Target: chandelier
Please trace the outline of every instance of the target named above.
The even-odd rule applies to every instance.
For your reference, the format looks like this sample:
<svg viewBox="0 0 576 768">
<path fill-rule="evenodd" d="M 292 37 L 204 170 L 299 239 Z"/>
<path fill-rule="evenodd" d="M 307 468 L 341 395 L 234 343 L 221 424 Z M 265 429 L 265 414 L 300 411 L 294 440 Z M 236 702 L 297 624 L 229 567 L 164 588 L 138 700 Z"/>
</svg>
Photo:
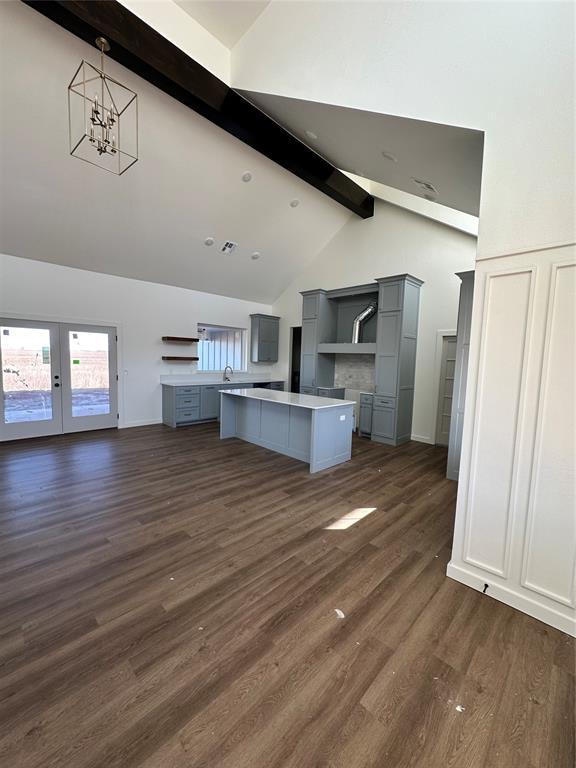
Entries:
<svg viewBox="0 0 576 768">
<path fill-rule="evenodd" d="M 68 87 L 70 154 L 118 175 L 122 174 L 138 160 L 138 125 L 137 94 L 104 72 L 104 53 L 110 51 L 110 45 L 104 37 L 98 37 L 95 42 L 100 51 L 100 69 L 83 59 Z"/>
</svg>

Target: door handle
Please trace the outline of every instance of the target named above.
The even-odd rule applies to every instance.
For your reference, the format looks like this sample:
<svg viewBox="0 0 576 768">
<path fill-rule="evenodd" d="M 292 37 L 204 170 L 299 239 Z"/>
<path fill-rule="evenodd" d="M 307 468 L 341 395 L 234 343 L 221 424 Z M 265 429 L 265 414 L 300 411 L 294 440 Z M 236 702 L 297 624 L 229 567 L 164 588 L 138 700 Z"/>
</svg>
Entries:
<svg viewBox="0 0 576 768">
<path fill-rule="evenodd" d="M 54 386 L 56 388 L 60 387 L 60 384 L 59 383 L 55 383 Z"/>
<path fill-rule="evenodd" d="M 58 380 L 60 378 L 59 375 L 54 375 L 54 380 Z"/>
</svg>

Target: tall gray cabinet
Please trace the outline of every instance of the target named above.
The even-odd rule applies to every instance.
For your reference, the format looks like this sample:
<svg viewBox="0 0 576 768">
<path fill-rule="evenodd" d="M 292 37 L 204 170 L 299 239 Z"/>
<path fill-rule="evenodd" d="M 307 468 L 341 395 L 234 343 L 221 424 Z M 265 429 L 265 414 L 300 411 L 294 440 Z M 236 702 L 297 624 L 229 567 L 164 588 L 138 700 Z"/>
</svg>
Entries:
<svg viewBox="0 0 576 768">
<path fill-rule="evenodd" d="M 462 438 L 467 378 L 473 300 L 474 284 L 474 271 L 456 273 L 461 281 L 457 328 L 456 354 L 453 395 L 449 439 L 447 467 L 447 478 L 458 481 Z"/>
<path fill-rule="evenodd" d="M 300 383 L 302 388 L 331 387 L 334 383 L 334 357 L 327 355 L 318 355 L 318 345 L 330 341 L 335 317 L 334 308 L 329 299 L 325 290 L 303 291 L 302 335 L 301 346 L 301 360 Z"/>
<path fill-rule="evenodd" d="M 413 405 L 420 288 L 423 282 L 409 274 L 379 279 L 378 322 L 375 363 L 375 386 L 372 423 L 372 440 L 391 445 L 397 445 L 411 439 L 411 432 Z"/>
</svg>

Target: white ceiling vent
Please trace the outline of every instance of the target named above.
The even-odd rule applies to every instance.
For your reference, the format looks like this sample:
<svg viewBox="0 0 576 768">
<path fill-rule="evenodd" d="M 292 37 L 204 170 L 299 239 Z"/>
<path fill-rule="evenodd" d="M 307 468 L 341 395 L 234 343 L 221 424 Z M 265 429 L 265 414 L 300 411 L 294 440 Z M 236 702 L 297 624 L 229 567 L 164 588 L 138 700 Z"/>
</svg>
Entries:
<svg viewBox="0 0 576 768">
<path fill-rule="evenodd" d="M 230 254 L 236 250 L 238 246 L 238 244 L 234 242 L 230 241 L 225 241 L 221 248 L 221 252 L 226 254 Z"/>
</svg>

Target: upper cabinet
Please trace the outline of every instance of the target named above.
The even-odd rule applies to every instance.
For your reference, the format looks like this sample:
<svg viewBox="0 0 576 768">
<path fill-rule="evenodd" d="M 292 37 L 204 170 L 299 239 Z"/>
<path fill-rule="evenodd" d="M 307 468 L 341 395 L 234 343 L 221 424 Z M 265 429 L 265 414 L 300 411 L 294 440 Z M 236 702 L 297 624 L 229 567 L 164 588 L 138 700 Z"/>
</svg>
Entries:
<svg viewBox="0 0 576 768">
<path fill-rule="evenodd" d="M 278 361 L 279 325 L 280 318 L 276 316 L 272 316 L 261 314 L 251 314 L 250 355 L 250 361 L 254 363 L 270 363 Z"/>
</svg>

